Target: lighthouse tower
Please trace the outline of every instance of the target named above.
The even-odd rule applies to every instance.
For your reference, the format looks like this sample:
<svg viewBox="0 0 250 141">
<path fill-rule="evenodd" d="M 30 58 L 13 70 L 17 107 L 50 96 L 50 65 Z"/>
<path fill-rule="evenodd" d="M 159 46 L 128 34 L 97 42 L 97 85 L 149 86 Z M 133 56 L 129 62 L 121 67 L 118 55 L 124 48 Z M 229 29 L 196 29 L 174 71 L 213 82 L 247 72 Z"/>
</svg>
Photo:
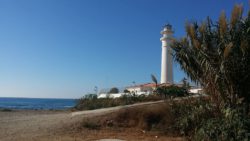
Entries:
<svg viewBox="0 0 250 141">
<path fill-rule="evenodd" d="M 162 52 L 161 69 L 161 83 L 173 83 L 173 58 L 171 52 L 172 54 L 172 48 L 171 50 L 170 45 L 172 42 L 172 33 L 173 35 L 172 26 L 170 24 L 166 24 L 161 32 L 162 36 L 160 39 L 162 43 Z"/>
</svg>

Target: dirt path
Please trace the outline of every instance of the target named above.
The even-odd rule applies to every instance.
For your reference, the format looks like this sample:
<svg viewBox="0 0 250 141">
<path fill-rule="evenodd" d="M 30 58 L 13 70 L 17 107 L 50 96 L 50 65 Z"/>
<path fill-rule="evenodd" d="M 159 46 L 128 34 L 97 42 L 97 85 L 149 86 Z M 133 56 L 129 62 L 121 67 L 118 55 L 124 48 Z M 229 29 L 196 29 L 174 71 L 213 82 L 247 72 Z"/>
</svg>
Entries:
<svg viewBox="0 0 250 141">
<path fill-rule="evenodd" d="M 68 119 L 70 119 L 70 115 L 71 114 L 62 112 L 62 113 L 45 112 L 35 111 L 15 111 L 11 112 L 1 112 L 0 115 L 0 135 L 1 141 L 10 141 L 30 139 L 31 140 L 40 136 L 48 135 L 52 135 L 55 133 L 56 129 L 59 129 L 64 124 L 68 124 L 70 123 L 65 121 L 72 121 Z"/>
<path fill-rule="evenodd" d="M 160 101 L 156 102 L 150 102 L 137 104 L 126 106 L 121 106 L 110 108 L 101 109 L 88 111 L 73 112 L 61 111 L 20 111 L 4 112 L 0 112 L 0 141 L 21 141 L 52 140 L 59 141 L 74 140 L 78 140 L 73 137 L 67 138 L 62 135 L 58 135 L 58 131 L 62 130 L 66 127 L 73 125 L 75 123 L 79 122 L 85 117 L 98 116 L 124 108 L 132 107 L 141 105 L 150 104 L 160 103 L 164 101 Z"/>
</svg>

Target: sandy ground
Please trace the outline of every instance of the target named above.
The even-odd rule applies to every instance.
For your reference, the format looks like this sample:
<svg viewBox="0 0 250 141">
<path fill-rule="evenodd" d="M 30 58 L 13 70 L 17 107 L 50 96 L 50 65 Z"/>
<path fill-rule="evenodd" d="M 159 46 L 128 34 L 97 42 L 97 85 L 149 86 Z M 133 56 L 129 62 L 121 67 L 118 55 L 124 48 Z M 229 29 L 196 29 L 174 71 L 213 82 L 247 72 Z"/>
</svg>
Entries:
<svg viewBox="0 0 250 141">
<path fill-rule="evenodd" d="M 87 141 L 96 140 L 104 138 L 118 138 L 118 139 L 135 141 L 144 140 L 144 141 L 149 140 L 149 141 L 154 140 L 181 140 L 180 138 L 162 137 L 156 137 L 156 134 L 152 133 L 147 134 L 143 133 L 139 130 L 124 129 L 110 130 L 109 129 L 105 130 L 81 130 L 79 133 L 74 130 L 76 124 L 81 122 L 85 118 L 100 116 L 114 112 L 125 107 L 121 107 L 108 108 L 96 110 L 88 111 L 75 112 L 65 111 L 28 111 L 20 110 L 8 112 L 0 112 L 0 141 L 83 141 Z M 136 104 L 129 106 L 124 106 L 127 107 L 136 106 L 146 104 L 154 104 L 155 102 L 151 103 Z"/>
</svg>

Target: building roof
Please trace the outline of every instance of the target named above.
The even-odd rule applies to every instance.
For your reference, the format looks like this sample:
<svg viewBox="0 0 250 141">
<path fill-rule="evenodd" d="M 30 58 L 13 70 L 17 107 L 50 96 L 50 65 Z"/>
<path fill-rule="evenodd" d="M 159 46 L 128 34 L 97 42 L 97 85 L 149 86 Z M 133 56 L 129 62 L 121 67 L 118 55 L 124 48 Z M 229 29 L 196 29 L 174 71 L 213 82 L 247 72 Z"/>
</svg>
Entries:
<svg viewBox="0 0 250 141">
<path fill-rule="evenodd" d="M 132 88 L 145 87 L 156 87 L 156 84 L 154 83 L 144 83 L 146 84 L 141 84 L 133 86 L 130 86 L 126 87 L 127 89 Z"/>
</svg>

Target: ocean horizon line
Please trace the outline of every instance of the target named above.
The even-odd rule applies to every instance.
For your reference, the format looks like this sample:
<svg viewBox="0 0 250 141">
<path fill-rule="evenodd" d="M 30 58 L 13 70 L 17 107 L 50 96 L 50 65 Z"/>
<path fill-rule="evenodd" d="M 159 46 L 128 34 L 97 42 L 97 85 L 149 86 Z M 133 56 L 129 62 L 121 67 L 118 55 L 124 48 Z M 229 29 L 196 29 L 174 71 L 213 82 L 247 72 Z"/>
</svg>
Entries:
<svg viewBox="0 0 250 141">
<path fill-rule="evenodd" d="M 29 109 L 34 110 L 32 109 L 43 110 L 48 110 L 52 109 L 55 110 L 67 109 L 75 106 L 77 99 L 69 99 L 51 98 L 33 98 L 15 97 L 0 97 L 0 108 L 15 109 Z"/>
<path fill-rule="evenodd" d="M 47 97 L 49 98 L 43 97 L 9 97 L 5 96 L 7 97 L 3 96 L 0 96 L 0 98 L 11 98 L 15 99 L 13 98 L 24 99 L 58 99 L 67 100 L 67 99 L 72 100 L 81 99 L 79 98 L 55 98 Z"/>
</svg>

